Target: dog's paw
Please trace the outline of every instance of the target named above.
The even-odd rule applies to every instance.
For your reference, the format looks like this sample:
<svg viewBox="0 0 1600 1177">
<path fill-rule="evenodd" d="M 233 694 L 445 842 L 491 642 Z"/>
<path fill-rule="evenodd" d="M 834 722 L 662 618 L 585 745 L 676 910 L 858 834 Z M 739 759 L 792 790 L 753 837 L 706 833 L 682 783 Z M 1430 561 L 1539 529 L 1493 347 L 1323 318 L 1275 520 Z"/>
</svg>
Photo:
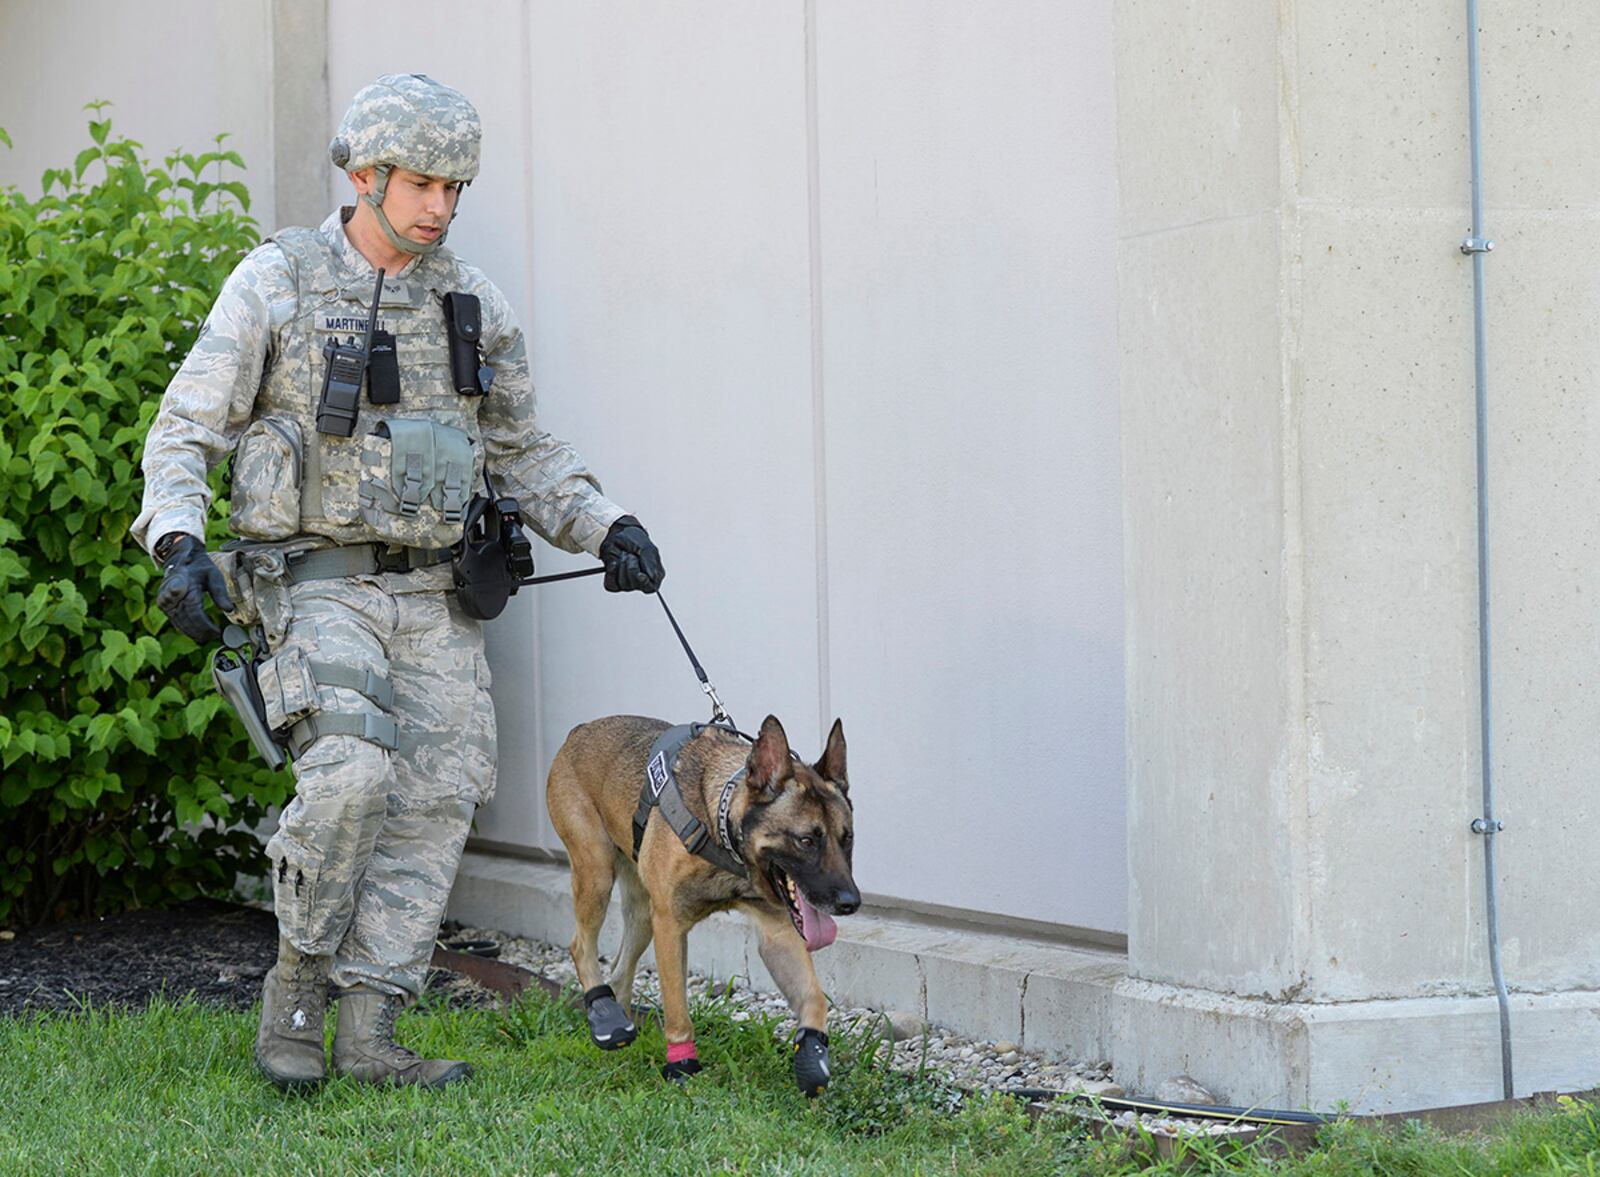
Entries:
<svg viewBox="0 0 1600 1177">
<path fill-rule="evenodd" d="M 623 1047 L 634 1041 L 637 1036 L 637 1026 L 615 998 L 614 992 L 609 985 L 600 985 L 586 992 L 583 998 L 592 1039 L 602 1050 L 613 1050 Z"/>
<path fill-rule="evenodd" d="M 802 1028 L 794 1038 L 794 1073 L 799 1090 L 810 1099 L 824 1092 L 831 1078 L 827 1033 L 816 1029 Z"/>
<path fill-rule="evenodd" d="M 662 1069 L 663 1077 L 680 1085 L 684 1085 L 689 1077 L 700 1072 L 703 1068 L 697 1058 L 690 1057 L 680 1061 L 667 1063 Z"/>
</svg>

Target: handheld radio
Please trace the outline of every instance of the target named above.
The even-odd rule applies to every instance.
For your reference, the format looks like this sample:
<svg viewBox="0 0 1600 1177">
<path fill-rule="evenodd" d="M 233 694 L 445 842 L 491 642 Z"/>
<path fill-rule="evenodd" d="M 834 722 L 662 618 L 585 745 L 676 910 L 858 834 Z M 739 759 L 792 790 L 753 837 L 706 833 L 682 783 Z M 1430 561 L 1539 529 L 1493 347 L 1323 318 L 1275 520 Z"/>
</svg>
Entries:
<svg viewBox="0 0 1600 1177">
<path fill-rule="evenodd" d="M 358 348 L 353 341 L 342 344 L 332 339 L 324 346 L 323 353 L 326 363 L 323 383 L 317 409 L 316 428 L 322 434 L 348 438 L 354 434 L 362 385 L 365 377 L 382 293 L 385 271 L 378 269 L 375 292 L 370 305 L 365 340 Z"/>
</svg>

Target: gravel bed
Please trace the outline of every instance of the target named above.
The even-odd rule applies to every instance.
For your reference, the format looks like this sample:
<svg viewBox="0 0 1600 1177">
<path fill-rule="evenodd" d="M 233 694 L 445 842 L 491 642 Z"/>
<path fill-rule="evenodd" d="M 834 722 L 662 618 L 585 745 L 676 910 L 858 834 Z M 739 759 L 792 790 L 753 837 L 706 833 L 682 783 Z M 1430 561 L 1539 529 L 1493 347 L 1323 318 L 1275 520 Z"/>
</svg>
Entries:
<svg viewBox="0 0 1600 1177">
<path fill-rule="evenodd" d="M 867 1024 L 894 1038 L 891 1065 L 900 1072 L 920 1073 L 962 1088 L 984 1092 L 1044 1090 L 1062 1093 L 1083 1092 L 1109 1097 L 1125 1094 L 1111 1079 L 1109 1063 L 1074 1061 L 1020 1048 L 1016 1043 L 975 1040 L 909 1014 L 855 1007 L 829 1006 L 829 1033 L 856 1032 Z M 568 948 L 501 932 L 450 923 L 442 938 L 447 947 L 452 940 L 492 940 L 500 946 L 499 959 L 527 969 L 563 985 L 578 986 Z M 688 987 L 691 1002 L 711 996 L 732 1003 L 735 1022 L 764 1017 L 777 1018 L 775 1036 L 787 1042 L 799 1028 L 782 996 L 752 988 L 747 977 L 715 978 L 691 971 Z M 1249 1131 L 1248 1127 L 1207 1120 L 1193 1120 L 1128 1111 L 1100 1118 L 1119 1128 L 1141 1127 L 1154 1135 L 1230 1135 Z M 638 1004 L 659 1005 L 659 986 L 655 970 L 641 967 L 636 978 L 634 1000 Z M 1094 1116 L 1087 1104 L 1063 1103 L 1050 1108 L 1062 1114 Z"/>
</svg>

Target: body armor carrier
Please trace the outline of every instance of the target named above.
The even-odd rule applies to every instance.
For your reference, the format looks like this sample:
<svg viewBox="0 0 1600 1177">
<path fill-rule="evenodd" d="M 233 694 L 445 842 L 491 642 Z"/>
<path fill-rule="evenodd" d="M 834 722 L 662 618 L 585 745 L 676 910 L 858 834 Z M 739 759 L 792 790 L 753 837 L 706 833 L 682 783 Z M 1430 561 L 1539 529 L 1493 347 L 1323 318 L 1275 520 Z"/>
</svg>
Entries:
<svg viewBox="0 0 1600 1177">
<path fill-rule="evenodd" d="M 246 540 L 277 541 L 299 536 L 320 536 L 340 544 L 385 543 L 417 548 L 446 548 L 460 540 L 466 510 L 482 478 L 484 451 L 477 418 L 482 397 L 461 395 L 453 386 L 443 295 L 463 288 L 467 281 L 448 249 L 423 259 L 404 277 L 385 280 L 377 312 L 379 330 L 393 336 L 399 391 L 395 403 L 377 403 L 364 396 L 352 436 L 342 437 L 317 432 L 317 406 L 326 366 L 325 343 L 360 339 L 367 332 L 373 277 L 353 272 L 323 229 L 286 228 L 272 239 L 288 258 L 296 283 L 296 307 L 258 391 L 253 419 L 241 437 L 234 455 L 231 528 Z"/>
</svg>

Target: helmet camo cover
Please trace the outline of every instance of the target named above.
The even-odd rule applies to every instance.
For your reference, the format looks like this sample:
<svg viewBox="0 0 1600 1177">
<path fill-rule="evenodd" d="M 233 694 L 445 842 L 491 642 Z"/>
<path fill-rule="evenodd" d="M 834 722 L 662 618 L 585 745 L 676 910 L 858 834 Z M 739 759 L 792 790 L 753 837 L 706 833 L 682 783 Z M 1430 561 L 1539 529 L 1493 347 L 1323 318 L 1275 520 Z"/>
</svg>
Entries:
<svg viewBox="0 0 1600 1177">
<path fill-rule="evenodd" d="M 419 174 L 466 183 L 477 177 L 482 127 L 476 109 L 462 93 L 422 74 L 386 74 L 358 92 L 342 119 L 329 149 L 333 163 L 348 173 L 375 166 L 396 166 Z"/>
</svg>

